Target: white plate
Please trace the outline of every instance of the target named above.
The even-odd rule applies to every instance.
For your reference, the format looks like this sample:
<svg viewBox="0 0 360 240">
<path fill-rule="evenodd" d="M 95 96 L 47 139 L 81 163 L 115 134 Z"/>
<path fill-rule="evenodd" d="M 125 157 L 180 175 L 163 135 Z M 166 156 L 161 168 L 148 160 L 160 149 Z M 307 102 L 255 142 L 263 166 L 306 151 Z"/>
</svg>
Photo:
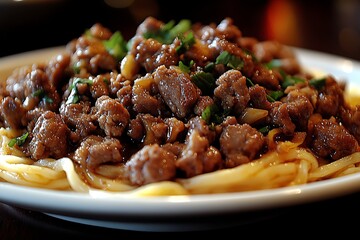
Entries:
<svg viewBox="0 0 360 240">
<path fill-rule="evenodd" d="M 360 190 L 360 174 L 354 174 L 348 176 L 299 186 L 287 187 L 279 189 L 210 195 L 157 197 L 145 198 L 115 197 L 108 197 L 101 195 L 91 195 L 72 192 L 65 192 L 31 188 L 0 182 L 0 202 L 23 208 L 42 212 L 61 219 L 91 225 L 112 228 L 145 231 L 184 231 L 223 227 L 257 220 L 265 217 L 268 210 L 279 207 L 283 207 L 323 200 L 348 194 Z M 319 73 L 330 73 L 339 79 L 347 81 L 350 87 L 358 87 L 360 79 L 360 62 L 332 55 L 296 48 L 295 50 L 302 64 L 308 68 Z M 55 47 L 11 56 L 0 59 L 0 80 L 5 78 L 11 71 L 15 67 L 46 60 L 63 50 L 63 47 Z"/>
</svg>

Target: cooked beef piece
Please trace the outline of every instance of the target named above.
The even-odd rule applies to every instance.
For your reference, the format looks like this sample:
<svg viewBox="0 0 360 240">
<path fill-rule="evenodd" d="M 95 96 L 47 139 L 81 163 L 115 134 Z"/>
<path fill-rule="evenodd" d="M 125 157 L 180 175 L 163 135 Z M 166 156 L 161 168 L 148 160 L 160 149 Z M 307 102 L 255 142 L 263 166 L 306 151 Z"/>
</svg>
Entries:
<svg viewBox="0 0 360 240">
<path fill-rule="evenodd" d="M 198 117 L 196 117 L 190 120 L 190 127 L 185 141 L 185 145 L 183 150 L 180 155 L 176 163 L 177 168 L 187 177 L 191 177 L 205 173 L 214 171 L 222 167 L 222 159 L 220 151 L 215 147 L 210 145 L 214 140 L 215 136 L 215 132 L 209 129 L 209 126 L 205 122 L 205 121 Z"/>
<path fill-rule="evenodd" d="M 156 69 L 153 75 L 155 82 L 157 85 L 160 93 L 165 102 L 175 115 L 181 119 L 187 117 L 193 110 L 193 108 L 198 99 L 200 95 L 200 91 L 191 81 L 189 75 L 182 72 L 173 67 L 167 68 L 163 65 Z"/>
<path fill-rule="evenodd" d="M 317 112 L 324 116 L 324 118 L 328 118 L 331 116 L 338 116 L 339 112 L 339 108 L 344 104 L 343 89 L 340 84 L 337 83 L 333 77 L 329 76 L 326 79 L 325 85 L 319 92 L 317 101 L 316 112 Z"/>
<path fill-rule="evenodd" d="M 336 122 L 335 118 L 331 118 L 329 119 L 324 119 L 314 124 L 312 135 L 313 140 L 311 144 L 311 149 L 319 156 L 323 158 L 333 160 L 337 160 L 348 155 L 353 153 L 358 150 L 359 145 L 355 137 L 351 135 L 345 127 L 341 125 Z"/>
<path fill-rule="evenodd" d="M 66 156 L 68 152 L 69 143 L 68 142 L 68 138 L 70 131 L 67 125 L 65 124 L 60 115 L 50 111 L 45 111 L 37 120 L 35 126 L 33 130 L 30 134 L 30 141 L 26 149 L 28 153 L 33 159 L 37 160 L 45 158 L 53 158 L 57 159 Z"/>
<path fill-rule="evenodd" d="M 15 99 L 9 96 L 4 98 L 3 98 L 0 103 L 0 114 L 3 120 L 5 127 L 9 127 L 13 129 L 21 129 L 25 127 L 26 127 L 27 123 L 28 123 L 26 117 L 26 110 L 23 108 L 21 103 L 19 99 Z"/>
<path fill-rule="evenodd" d="M 78 142 L 82 139 L 89 135 L 91 135 L 96 132 L 97 128 L 96 119 L 95 115 L 91 114 L 91 102 L 84 102 L 82 101 L 76 104 L 70 104 L 62 103 L 60 110 L 60 114 L 64 121 L 74 133 L 71 140 L 74 142 Z"/>
<path fill-rule="evenodd" d="M 152 145 L 147 145 L 133 155 L 130 159 L 125 165 L 127 172 L 128 177 L 131 183 L 137 185 L 142 185 L 150 183 L 169 180 L 173 180 L 176 175 L 176 169 L 175 165 L 176 157 L 173 153 L 161 147 L 157 144 L 150 144 Z"/>
<path fill-rule="evenodd" d="M 97 169 L 96 168 L 102 164 L 109 163 L 118 163 L 123 161 L 122 155 L 122 151 L 123 147 L 118 139 L 109 137 L 103 137 L 96 135 L 90 135 L 83 140 L 80 145 L 75 151 L 73 158 L 74 160 L 86 168 L 93 172 Z"/>
<path fill-rule="evenodd" d="M 220 151 L 224 154 L 225 158 L 225 167 L 230 168 L 235 167 L 245 163 L 247 163 L 256 158 L 259 157 L 259 154 L 265 143 L 265 140 L 262 134 L 247 124 L 237 124 L 233 125 L 229 125 L 224 128 L 219 140 L 220 142 Z"/>
<path fill-rule="evenodd" d="M 95 106 L 92 110 L 94 113 L 101 129 L 103 129 L 106 135 L 112 137 L 120 137 L 123 133 L 128 124 L 130 119 L 130 115 L 126 108 L 117 100 L 113 99 L 106 95 L 99 97 L 96 101 Z"/>
<path fill-rule="evenodd" d="M 235 116 L 239 116 L 244 109 L 247 105 L 250 99 L 249 91 L 246 85 L 246 77 L 243 76 L 240 71 L 236 70 L 229 70 L 219 77 L 216 81 L 217 87 L 214 91 L 214 96 L 218 98 L 221 102 L 222 108 L 226 111 L 232 112 Z"/>
</svg>

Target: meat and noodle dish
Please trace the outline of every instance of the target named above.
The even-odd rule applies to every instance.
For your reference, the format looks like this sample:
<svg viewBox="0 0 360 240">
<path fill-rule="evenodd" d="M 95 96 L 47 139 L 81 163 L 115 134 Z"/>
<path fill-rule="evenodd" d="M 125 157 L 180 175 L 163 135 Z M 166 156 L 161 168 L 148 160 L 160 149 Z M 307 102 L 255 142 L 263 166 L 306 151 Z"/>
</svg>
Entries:
<svg viewBox="0 0 360 240">
<path fill-rule="evenodd" d="M 345 81 L 341 81 L 330 74 L 319 76 L 307 70 L 301 65 L 293 48 L 272 40 L 263 41 L 244 35 L 231 18 L 225 18 L 219 23 L 193 23 L 187 19 L 165 22 L 149 16 L 138 26 L 134 35 L 126 40 L 120 31 L 113 31 L 99 23 L 89 26 L 81 36 L 68 42 L 62 51 L 49 60 L 16 68 L 2 83 L 0 93 L 0 132 L 1 140 L 0 181 L 32 187 L 81 192 L 99 191 L 121 193 L 139 196 L 180 195 L 206 194 L 270 189 L 315 182 L 360 172 L 360 105 L 353 104 L 347 94 Z"/>
</svg>

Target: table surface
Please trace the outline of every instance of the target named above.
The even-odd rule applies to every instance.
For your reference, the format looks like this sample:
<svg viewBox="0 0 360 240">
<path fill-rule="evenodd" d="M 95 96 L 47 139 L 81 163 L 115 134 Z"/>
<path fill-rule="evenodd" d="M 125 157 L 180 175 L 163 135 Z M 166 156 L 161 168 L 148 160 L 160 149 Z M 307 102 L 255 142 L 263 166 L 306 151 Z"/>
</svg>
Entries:
<svg viewBox="0 0 360 240">
<path fill-rule="evenodd" d="M 175 9 L 170 5 L 171 1 L 125 1 L 133 4 L 125 8 L 114 8 L 104 3 L 113 1 L 95 1 L 85 9 L 79 2 L 57 0 L 47 5 L 39 0 L 34 4 L 15 2 L 0 5 L 0 57 L 41 48 L 63 45 L 69 40 L 78 36 L 95 22 L 99 22 L 113 30 L 121 30 L 125 36 L 132 36 L 135 28 L 146 15 L 152 15 L 165 21 L 186 18 L 207 23 L 220 21 L 226 16 L 232 17 L 245 36 L 253 36 L 261 40 L 276 39 L 285 44 L 338 55 L 360 61 L 360 21 L 359 17 L 360 1 L 351 0 L 345 1 L 332 0 L 325 3 L 321 1 L 270 0 L 252 1 L 248 0 L 234 2 L 226 0 L 220 1 L 210 1 L 206 3 L 184 0 Z M 349 195 L 297 206 L 275 209 L 263 218 L 227 228 L 193 232 L 146 232 L 122 230 L 97 227 L 65 221 L 40 213 L 19 208 L 0 203 L 0 239 L 44 239 L 74 237 L 81 239 L 141 239 L 156 238 L 183 239 L 212 236 L 236 236 L 239 240 L 243 236 L 258 237 L 265 233 L 269 236 L 297 237 L 301 236 L 309 237 L 315 234 L 323 237 L 341 233 L 342 236 L 351 235 L 358 229 L 358 216 L 360 216 L 360 192 Z M 239 214 L 233 214 L 231 218 L 244 217 Z M 189 11 L 189 7 L 196 10 Z M 81 12 L 80 16 L 75 14 Z"/>
</svg>

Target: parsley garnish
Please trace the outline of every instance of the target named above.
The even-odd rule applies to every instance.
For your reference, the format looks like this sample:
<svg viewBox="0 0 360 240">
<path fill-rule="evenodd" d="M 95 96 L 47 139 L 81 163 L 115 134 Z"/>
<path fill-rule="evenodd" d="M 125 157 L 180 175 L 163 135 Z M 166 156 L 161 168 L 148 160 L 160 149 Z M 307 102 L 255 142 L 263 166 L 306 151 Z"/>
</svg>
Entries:
<svg viewBox="0 0 360 240">
<path fill-rule="evenodd" d="M 199 88 L 200 88 L 203 94 L 206 95 L 211 95 L 216 85 L 215 84 L 216 79 L 215 78 L 211 73 L 200 71 L 193 75 L 192 75 L 191 79 L 194 84 Z"/>
<path fill-rule="evenodd" d="M 159 29 L 156 31 L 150 31 L 143 33 L 143 37 L 147 39 L 152 38 L 164 44 L 168 44 L 172 43 L 175 38 L 181 36 L 186 32 L 191 29 L 191 21 L 186 19 L 182 19 L 176 26 L 174 20 L 172 20 L 165 24 Z"/>
<path fill-rule="evenodd" d="M 79 83 L 90 85 L 94 84 L 92 83 L 94 82 L 90 79 L 78 78 L 77 77 L 69 87 L 70 92 L 71 91 L 68 98 L 66 102 L 66 104 L 78 103 L 80 101 L 80 97 L 78 92 L 77 85 Z"/>
<path fill-rule="evenodd" d="M 216 64 L 223 64 L 228 67 L 233 68 L 231 69 L 241 70 L 244 65 L 244 63 L 242 59 L 234 55 L 233 55 L 226 51 L 223 51 L 216 59 L 215 65 Z"/>
<path fill-rule="evenodd" d="M 20 146 L 24 144 L 29 134 L 27 131 L 26 133 L 25 133 L 22 135 L 18 137 L 13 138 L 8 142 L 8 146 L 11 147 L 13 147 L 16 143 L 16 145 Z"/>
<path fill-rule="evenodd" d="M 323 87 L 325 86 L 326 82 L 326 78 L 321 78 L 319 79 L 311 79 L 309 82 L 310 85 L 314 87 L 318 90 L 319 90 Z"/>
<path fill-rule="evenodd" d="M 44 103 L 53 103 L 53 99 L 49 97 L 48 97 L 44 90 L 45 89 L 39 89 L 32 93 L 32 96 L 37 97 L 43 100 L 44 101 L 46 102 Z"/>
<path fill-rule="evenodd" d="M 127 53 L 127 43 L 124 39 L 122 35 L 119 31 L 116 31 L 111 37 L 109 40 L 102 41 L 107 51 L 114 57 L 118 60 L 120 61 Z"/>
<path fill-rule="evenodd" d="M 228 116 L 230 111 L 225 111 L 221 112 L 219 108 L 216 104 L 213 104 L 208 106 L 202 111 L 201 118 L 209 125 L 222 123 L 225 117 Z"/>
<path fill-rule="evenodd" d="M 293 76 L 287 75 L 286 75 L 283 82 L 282 83 L 282 88 L 285 89 L 289 86 L 296 85 L 294 84 L 301 83 L 305 82 L 305 80 L 301 78 Z"/>
<path fill-rule="evenodd" d="M 186 65 L 183 61 L 179 61 L 179 67 L 182 72 L 186 73 L 190 73 L 190 71 L 193 65 L 194 65 L 194 61 L 192 59 L 189 63 L 189 65 Z"/>
<path fill-rule="evenodd" d="M 181 43 L 176 49 L 176 51 L 179 55 L 185 52 L 194 44 L 195 44 L 195 40 L 194 36 L 192 32 L 188 32 L 190 33 L 185 36 L 186 37 L 181 38 Z"/>
<path fill-rule="evenodd" d="M 284 92 L 280 90 L 276 91 L 269 91 L 266 96 L 267 96 L 267 100 L 270 102 L 275 102 L 275 101 L 280 99 L 284 94 Z"/>
</svg>

